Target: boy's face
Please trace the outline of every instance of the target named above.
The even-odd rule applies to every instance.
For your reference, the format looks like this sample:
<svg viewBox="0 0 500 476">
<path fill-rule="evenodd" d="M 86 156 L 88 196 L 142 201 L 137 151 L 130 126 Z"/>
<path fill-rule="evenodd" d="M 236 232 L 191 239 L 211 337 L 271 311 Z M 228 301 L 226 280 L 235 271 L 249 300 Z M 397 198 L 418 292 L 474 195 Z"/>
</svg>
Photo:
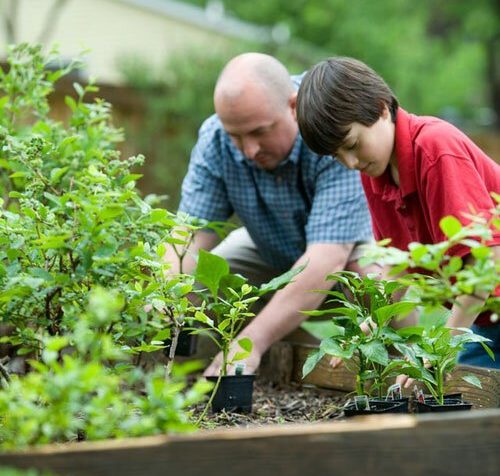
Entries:
<svg viewBox="0 0 500 476">
<path fill-rule="evenodd" d="M 345 166 L 350 169 L 355 169 L 372 177 L 378 177 L 382 175 L 390 163 L 396 164 L 394 154 L 395 124 L 392 122 L 389 110 L 385 107 L 383 112 L 378 121 L 368 127 L 356 122 L 350 125 L 350 129 L 342 145 L 334 155 Z"/>
</svg>

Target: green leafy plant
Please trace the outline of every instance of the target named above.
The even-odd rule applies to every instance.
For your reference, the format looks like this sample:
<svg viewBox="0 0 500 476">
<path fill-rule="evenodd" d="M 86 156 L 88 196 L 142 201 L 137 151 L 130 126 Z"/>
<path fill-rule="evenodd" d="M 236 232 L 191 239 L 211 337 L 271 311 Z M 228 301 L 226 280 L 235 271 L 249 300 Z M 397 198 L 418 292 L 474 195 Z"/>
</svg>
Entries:
<svg viewBox="0 0 500 476">
<path fill-rule="evenodd" d="M 419 304 L 434 307 L 455 302 L 457 297 L 465 295 L 480 296 L 488 293 L 489 297 L 477 310 L 479 311 L 490 310 L 498 316 L 500 309 L 500 298 L 493 293 L 500 284 L 500 262 L 494 258 L 494 254 L 488 243 L 492 238 L 493 233 L 500 231 L 500 195 L 492 194 L 497 204 L 489 217 L 470 215 L 470 223 L 464 227 L 456 217 L 448 216 L 441 219 L 440 226 L 448 240 L 434 244 L 411 243 L 406 252 L 390 246 L 390 240 L 383 240 L 377 246 L 368 248 L 362 260 L 362 265 L 374 263 L 391 266 L 393 275 L 398 275 L 397 281 L 407 287 L 411 287 L 418 296 Z M 451 253 L 456 246 L 468 247 L 473 258 L 472 262 L 467 262 Z"/>
<path fill-rule="evenodd" d="M 204 325 L 204 328 L 194 331 L 198 333 L 204 332 L 211 337 L 222 354 L 221 372 L 217 380 L 210 400 L 207 405 L 207 410 L 218 388 L 222 377 L 227 375 L 227 367 L 247 358 L 252 351 L 253 345 L 249 338 L 245 337 L 236 340 L 242 351 L 230 355 L 231 346 L 243 326 L 254 314 L 251 310 L 251 305 L 265 294 L 279 290 L 291 281 L 305 267 L 301 266 L 292 269 L 257 288 L 247 283 L 247 279 L 239 275 L 230 273 L 229 265 L 225 259 L 204 250 L 200 250 L 195 276 L 196 281 L 206 288 L 196 291 L 203 299 L 206 306 L 195 313 L 194 319 Z"/>
<path fill-rule="evenodd" d="M 388 246 L 390 240 L 384 240 L 374 247 L 368 249 L 362 261 L 362 265 L 376 262 L 393 267 L 391 273 L 398 276 L 394 279 L 401 285 L 410 289 L 412 298 L 419 307 L 420 321 L 421 326 L 402 329 L 398 334 L 413 339 L 412 347 L 395 345 L 406 357 L 409 364 L 413 366 L 412 375 L 423 381 L 434 398 L 442 405 L 443 400 L 446 376 L 456 365 L 458 355 L 467 343 L 480 343 L 493 360 L 494 355 L 486 344 L 488 340 L 465 328 L 456 329 L 445 327 L 449 312 L 443 306 L 456 304 L 458 297 L 466 295 L 479 297 L 489 295 L 488 299 L 476 307 L 476 312 L 491 311 L 491 319 L 497 319 L 500 308 L 500 298 L 494 294 L 500 283 L 500 264 L 494 257 L 493 249 L 488 245 L 494 232 L 500 230 L 500 195 L 492 194 L 497 204 L 488 217 L 474 215 L 470 215 L 470 224 L 463 226 L 457 218 L 450 216 L 444 217 L 440 222 L 440 227 L 448 240 L 434 244 L 411 243 L 407 252 Z M 452 253 L 456 246 L 468 247 L 473 260 L 465 261 Z M 480 381 L 473 376 L 465 376 L 465 380 L 474 385 L 480 386 Z"/>
<path fill-rule="evenodd" d="M 442 308 L 424 308 L 421 313 L 419 319 L 420 327 L 409 327 L 401 330 L 400 334 L 413 339 L 412 346 L 402 346 L 396 343 L 396 348 L 405 356 L 408 363 L 413 369 L 411 374 L 425 384 L 430 393 L 439 404 L 443 406 L 445 393 L 445 380 L 447 375 L 456 367 L 458 355 L 464 348 L 465 344 L 472 343 L 480 343 L 491 358 L 494 359 L 492 351 L 486 344 L 490 339 L 474 334 L 469 328 L 457 328 L 462 333 L 454 335 L 453 328 L 446 327 L 446 323 L 449 316 L 449 310 Z M 481 388 L 481 381 L 475 375 L 467 375 L 462 378 L 472 385 Z"/>
<path fill-rule="evenodd" d="M 195 363 L 175 368 L 171 379 L 165 380 L 161 367 L 148 372 L 126 363 L 127 357 L 106 332 L 109 325 L 120 320 L 120 312 L 124 305 L 123 296 L 96 288 L 89 295 L 88 310 L 79 317 L 73 331 L 63 336 L 52 336 L 45 334 L 42 339 L 42 356 L 40 361 L 31 361 L 32 371 L 23 377 L 13 376 L 7 386 L 0 393 L 0 446 L 6 449 L 76 439 L 94 440 L 115 437 L 138 436 L 169 432 L 189 431 L 195 428 L 190 419 L 189 407 L 200 402 L 212 386 L 202 379 L 187 389 L 185 374 L 199 367 Z"/>
<path fill-rule="evenodd" d="M 120 320 L 112 323 L 108 330 L 118 344 L 136 355 L 138 363 L 143 352 L 162 349 L 161 332 L 167 333 L 176 316 L 185 315 L 188 304 L 185 298 L 192 284 L 192 277 L 181 274 L 172 279 L 165 275 L 171 264 L 164 262 L 165 246 L 178 222 L 176 216 L 157 206 L 161 197 L 149 196 L 142 198 L 135 183 L 141 176 L 131 170 L 144 162 L 143 157 L 121 158 L 115 144 L 123 139 L 122 132 L 111 124 L 111 105 L 101 100 L 86 102 L 86 94 L 96 92 L 96 86 L 74 84 L 75 95 L 66 98 L 69 114 L 67 125 L 50 119 L 48 96 L 54 88 L 54 82 L 69 71 L 77 62 L 62 70 L 53 71 L 47 68 L 56 53 L 44 57 L 40 47 L 23 44 L 11 48 L 6 69 L 0 73 L 0 192 L 3 197 L 0 201 L 0 312 L 3 323 L 13 326 L 13 334 L 1 339 L 16 346 L 18 354 L 42 355 L 42 337 L 46 329 L 53 336 L 63 335 L 75 326 L 75 317 L 83 312 L 89 291 L 98 286 L 118 289 L 125 298 Z M 145 306 L 152 303 L 154 312 L 145 312 Z"/>
<path fill-rule="evenodd" d="M 394 281 L 381 280 L 374 276 L 361 277 L 356 272 L 342 271 L 328 276 L 328 279 L 335 280 L 342 285 L 343 292 L 336 290 L 324 291 L 330 297 L 327 302 L 332 304 L 333 308 L 305 312 L 310 316 L 332 316 L 328 324 L 308 322 L 304 328 L 314 331 L 314 327 L 321 326 L 324 337 L 318 349 L 310 353 L 303 367 L 303 377 L 309 374 L 325 355 L 342 359 L 356 374 L 356 394 L 361 395 L 374 392 L 381 398 L 385 384 L 388 378 L 410 369 L 403 359 L 390 359 L 388 348 L 397 343 L 400 349 L 406 348 L 409 343 L 405 337 L 390 327 L 391 321 L 399 316 L 404 317 L 415 308 L 416 303 L 409 301 L 398 301 L 393 297 L 402 291 L 402 285 Z"/>
</svg>

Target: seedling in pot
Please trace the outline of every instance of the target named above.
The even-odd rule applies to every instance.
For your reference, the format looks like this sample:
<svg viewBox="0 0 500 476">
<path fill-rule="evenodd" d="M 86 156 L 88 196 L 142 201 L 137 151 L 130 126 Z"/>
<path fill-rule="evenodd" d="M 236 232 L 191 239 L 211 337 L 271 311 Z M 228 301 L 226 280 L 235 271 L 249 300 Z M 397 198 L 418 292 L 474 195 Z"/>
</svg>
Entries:
<svg viewBox="0 0 500 476">
<path fill-rule="evenodd" d="M 394 281 L 379 280 L 376 276 L 362 277 L 355 273 L 347 271 L 331 274 L 328 278 L 341 283 L 345 293 L 335 290 L 325 292 L 330 298 L 326 303 L 331 303 L 333 307 L 327 310 L 307 311 L 309 316 L 331 316 L 330 324 L 318 349 L 310 354 L 303 367 L 303 377 L 310 373 L 321 359 L 326 355 L 341 359 L 356 375 L 356 394 L 360 396 L 375 393 L 379 400 L 383 399 L 383 394 L 387 379 L 411 369 L 404 359 L 390 359 L 388 348 L 396 344 L 403 348 L 408 345 L 405 338 L 390 327 L 391 321 L 398 316 L 405 316 L 414 309 L 416 304 L 410 301 L 395 302 L 394 296 L 402 290 L 402 286 Z M 309 321 L 305 327 L 310 329 L 315 327 L 315 323 Z M 324 328 L 324 323 L 317 324 Z"/>
<path fill-rule="evenodd" d="M 462 328 L 454 329 L 445 327 L 449 314 L 449 310 L 442 308 L 428 308 L 422 310 L 419 319 L 420 327 L 411 327 L 401 330 L 400 334 L 413 337 L 413 346 L 400 347 L 397 343 L 396 346 L 406 357 L 409 364 L 414 368 L 412 375 L 424 383 L 432 397 L 431 401 L 438 405 L 446 405 L 445 382 L 446 375 L 452 372 L 456 365 L 459 352 L 464 349 L 465 344 L 474 342 L 481 344 L 490 357 L 494 358 L 492 351 L 485 343 L 490 340 L 482 336 L 475 334 L 469 328 Z M 472 385 L 481 388 L 481 382 L 476 376 L 468 375 L 461 378 Z M 460 334 L 453 334 L 452 330 L 459 330 Z"/>
<path fill-rule="evenodd" d="M 204 303 L 204 307 L 195 313 L 194 319 L 206 328 L 194 330 L 195 333 L 206 333 L 214 342 L 221 352 L 222 356 L 221 374 L 215 378 L 215 387 L 206 408 L 200 417 L 200 422 L 204 417 L 211 403 L 215 411 L 222 409 L 239 409 L 245 411 L 251 411 L 251 397 L 253 385 L 254 375 L 228 375 L 228 368 L 242 362 L 251 355 L 253 346 L 251 340 L 247 337 L 237 338 L 243 326 L 254 314 L 251 310 L 251 306 L 262 296 L 270 292 L 274 292 L 289 283 L 304 267 L 297 267 L 262 285 L 258 288 L 250 285 L 244 277 L 231 273 L 227 261 L 220 257 L 200 249 L 195 276 L 195 280 L 207 288 L 197 291 Z M 228 390 L 222 389 L 228 398 L 228 402 L 221 402 L 218 395 L 219 388 L 224 380 L 224 386 L 235 387 L 234 380 L 245 382 L 249 389 L 248 393 L 239 400 L 235 400 L 234 387 Z M 231 353 L 235 340 L 241 351 Z"/>
</svg>

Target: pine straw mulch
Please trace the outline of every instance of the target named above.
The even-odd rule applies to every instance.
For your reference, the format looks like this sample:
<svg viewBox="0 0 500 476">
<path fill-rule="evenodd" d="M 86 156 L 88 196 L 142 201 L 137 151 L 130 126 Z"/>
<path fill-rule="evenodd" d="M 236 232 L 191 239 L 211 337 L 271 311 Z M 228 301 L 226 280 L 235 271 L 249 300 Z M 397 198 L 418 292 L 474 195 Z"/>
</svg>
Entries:
<svg viewBox="0 0 500 476">
<path fill-rule="evenodd" d="M 201 424 L 201 428 L 207 429 L 240 427 L 240 428 L 264 426 L 287 423 L 307 423 L 323 421 L 330 421 L 341 417 L 341 409 L 346 400 L 346 396 L 338 392 L 311 387 L 310 388 L 294 384 L 279 387 L 267 382 L 257 379 L 254 386 L 252 414 L 245 414 L 221 412 L 216 414 L 209 412 Z M 204 407 L 201 407 L 196 411 L 199 415 Z"/>
</svg>

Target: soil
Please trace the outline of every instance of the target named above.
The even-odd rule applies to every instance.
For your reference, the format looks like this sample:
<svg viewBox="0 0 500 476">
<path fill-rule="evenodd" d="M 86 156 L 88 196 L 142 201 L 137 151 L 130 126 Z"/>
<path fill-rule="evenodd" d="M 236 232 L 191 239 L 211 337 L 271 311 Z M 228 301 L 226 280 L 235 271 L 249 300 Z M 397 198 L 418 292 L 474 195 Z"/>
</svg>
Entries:
<svg viewBox="0 0 500 476">
<path fill-rule="evenodd" d="M 272 384 L 258 379 L 254 384 L 253 405 L 253 410 L 251 414 L 243 414 L 222 412 L 215 414 L 209 412 L 201 425 L 202 428 L 209 429 L 231 427 L 256 427 L 287 423 L 305 423 L 331 420 L 341 418 L 341 409 L 346 400 L 345 395 L 338 392 L 310 387 L 312 388 L 291 384 L 286 386 L 278 387 Z M 203 407 L 199 407 L 197 413 L 201 412 Z"/>
</svg>

